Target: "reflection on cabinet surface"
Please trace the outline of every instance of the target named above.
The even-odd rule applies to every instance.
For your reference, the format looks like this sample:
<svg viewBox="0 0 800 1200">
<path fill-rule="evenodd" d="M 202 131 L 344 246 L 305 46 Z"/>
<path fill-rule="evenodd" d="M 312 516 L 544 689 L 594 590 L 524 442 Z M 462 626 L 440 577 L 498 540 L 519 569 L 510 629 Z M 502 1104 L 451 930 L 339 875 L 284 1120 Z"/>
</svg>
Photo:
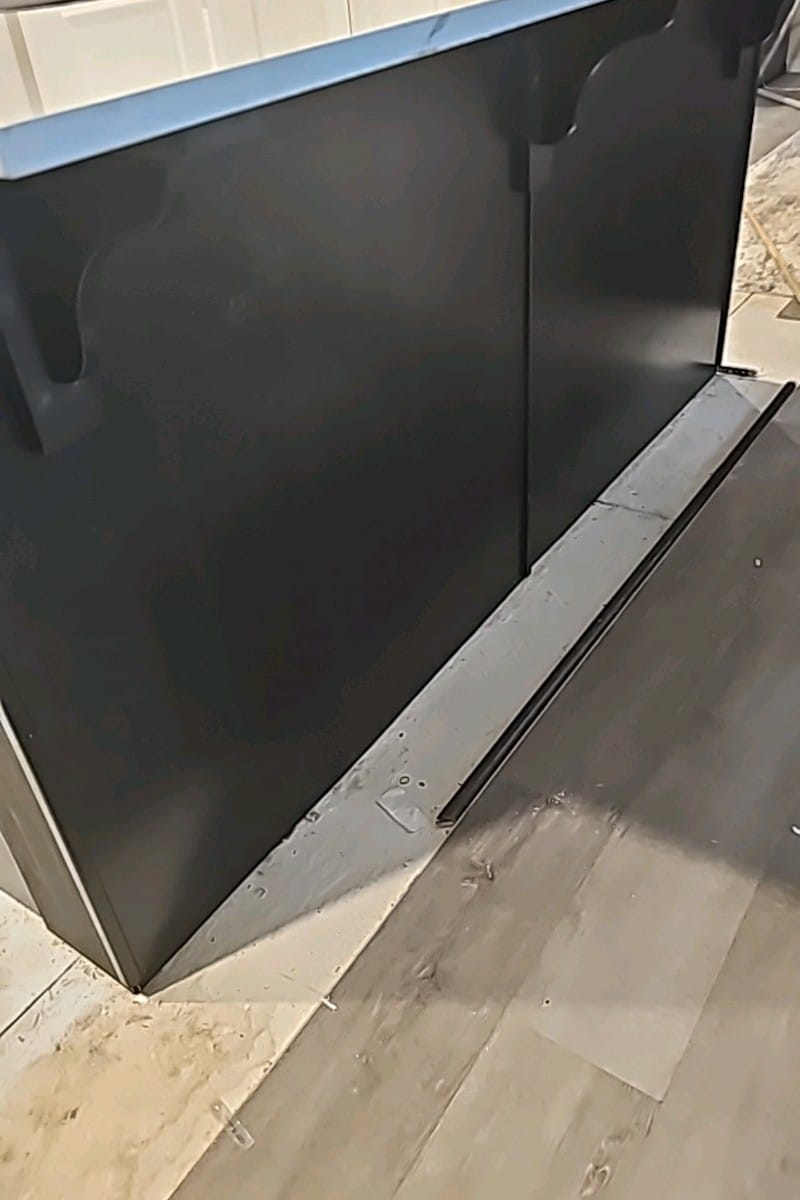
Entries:
<svg viewBox="0 0 800 1200">
<path fill-rule="evenodd" d="M 54 112 L 152 88 L 194 75 L 223 69 L 463 7 L 466 0 L 343 0 L 74 0 L 0 15 L 0 125 L 9 125 L 42 112 Z"/>
<path fill-rule="evenodd" d="M 213 63 L 197 0 L 90 0 L 21 12 L 18 18 L 45 112 L 85 105 L 114 96 L 139 91 L 212 69 Z"/>
<path fill-rule="evenodd" d="M 0 14 L 0 124 L 8 124 L 26 119 L 34 114 L 22 68 L 18 60 L 18 53 L 12 34 L 12 18 Z"/>
</svg>

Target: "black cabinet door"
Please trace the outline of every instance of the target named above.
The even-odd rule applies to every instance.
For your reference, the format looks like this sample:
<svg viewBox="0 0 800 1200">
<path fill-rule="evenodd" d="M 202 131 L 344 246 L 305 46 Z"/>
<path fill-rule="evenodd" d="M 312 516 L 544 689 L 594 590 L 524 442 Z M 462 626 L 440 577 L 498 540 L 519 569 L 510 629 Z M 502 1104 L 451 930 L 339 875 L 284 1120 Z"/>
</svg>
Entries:
<svg viewBox="0 0 800 1200">
<path fill-rule="evenodd" d="M 555 69 L 542 77 L 553 95 L 531 143 L 530 380 L 528 562 L 536 559 L 713 374 L 723 313 L 727 307 L 754 95 L 755 51 L 742 44 L 751 35 L 734 20 L 742 7 L 724 0 L 618 1 L 551 24 L 549 63 L 576 61 L 587 69 L 573 106 L 558 104 L 565 91 Z"/>
<path fill-rule="evenodd" d="M 514 585 L 520 573 L 527 210 L 504 120 L 504 80 L 513 39 L 500 38 L 191 130 L 0 188 L 0 223 L 20 308 L 50 379 L 90 381 L 98 412 L 70 443 L 42 453 L 23 374 L 5 352 L 0 369 L 0 666 L 3 699 L 132 984 L 146 979 L 342 773 Z"/>
</svg>

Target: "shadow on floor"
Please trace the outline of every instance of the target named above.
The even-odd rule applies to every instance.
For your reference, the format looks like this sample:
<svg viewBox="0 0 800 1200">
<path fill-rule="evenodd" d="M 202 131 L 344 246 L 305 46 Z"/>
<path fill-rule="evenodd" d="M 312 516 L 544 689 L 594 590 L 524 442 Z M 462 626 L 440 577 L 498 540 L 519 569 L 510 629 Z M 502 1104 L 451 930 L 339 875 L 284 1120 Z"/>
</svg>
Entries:
<svg viewBox="0 0 800 1200">
<path fill-rule="evenodd" d="M 800 630 L 796 617 L 800 585 L 800 401 L 794 399 L 775 422 L 768 426 L 624 613 L 481 796 L 440 857 L 459 853 L 476 838 L 488 845 L 536 835 L 538 822 L 548 829 L 555 810 L 565 819 L 596 812 L 598 825 L 619 835 L 634 827 L 711 862 L 716 860 L 756 879 L 766 871 L 777 842 L 800 818 Z M 289 921 L 345 899 L 348 891 L 377 883 L 414 855 L 415 837 L 401 831 L 379 860 L 353 846 L 349 884 L 322 876 Z M 190 961 L 194 972 L 263 939 L 286 921 L 273 904 L 242 906 L 203 946 L 194 945 Z M 481 882 L 481 871 L 493 872 L 489 848 L 469 853 L 479 865 L 465 868 L 465 887 Z M 247 886 L 258 889 L 258 873 Z"/>
</svg>

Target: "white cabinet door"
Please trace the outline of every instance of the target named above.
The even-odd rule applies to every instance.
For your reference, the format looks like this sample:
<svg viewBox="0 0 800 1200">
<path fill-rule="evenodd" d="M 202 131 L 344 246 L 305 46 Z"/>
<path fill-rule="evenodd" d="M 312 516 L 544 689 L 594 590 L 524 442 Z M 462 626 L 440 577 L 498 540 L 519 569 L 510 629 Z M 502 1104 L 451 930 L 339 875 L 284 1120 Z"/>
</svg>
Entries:
<svg viewBox="0 0 800 1200">
<path fill-rule="evenodd" d="M 210 43 L 204 24 L 199 0 L 88 0 L 82 3 L 72 3 L 22 12 L 18 15 L 45 111 L 70 108 L 114 96 L 136 92 L 213 68 Z"/>
<path fill-rule="evenodd" d="M 260 55 L 266 57 L 349 36 L 350 31 L 347 0 L 253 0 L 260 47 Z"/>
<path fill-rule="evenodd" d="M 12 124 L 32 116 L 33 110 L 9 26 L 9 18 L 0 14 L 0 126 Z"/>
<path fill-rule="evenodd" d="M 350 0 L 353 33 L 360 33 L 387 26 L 404 23 L 434 14 L 438 11 L 437 0 Z"/>
<path fill-rule="evenodd" d="M 351 15 L 354 34 L 388 26 L 407 22 L 431 15 L 437 11 L 437 0 L 351 0 Z"/>
<path fill-rule="evenodd" d="M 208 16 L 208 21 L 214 65 L 220 68 L 230 67 L 260 58 L 261 52 L 253 0 L 206 0 L 205 5 Z"/>
<path fill-rule="evenodd" d="M 483 0 L 350 0 L 353 34 L 360 33 L 379 28 L 408 22 L 435 14 L 446 13 L 455 9 L 483 2 Z"/>
</svg>

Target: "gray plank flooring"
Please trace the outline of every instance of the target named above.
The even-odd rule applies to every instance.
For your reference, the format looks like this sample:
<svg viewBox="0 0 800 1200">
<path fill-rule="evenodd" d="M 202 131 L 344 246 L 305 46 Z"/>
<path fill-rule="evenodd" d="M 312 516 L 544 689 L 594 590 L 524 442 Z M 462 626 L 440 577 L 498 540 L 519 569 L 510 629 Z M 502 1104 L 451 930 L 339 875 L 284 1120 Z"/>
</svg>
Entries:
<svg viewBox="0 0 800 1200">
<path fill-rule="evenodd" d="M 494 820 L 486 825 L 475 817 L 447 845 L 334 992 L 337 1011 L 320 1013 L 281 1061 L 240 1116 L 258 1146 L 244 1156 L 230 1155 L 231 1144 L 222 1139 L 177 1195 L 300 1200 L 381 1200 L 392 1196 L 483 1048 L 570 898 L 594 862 L 612 827 L 594 809 L 582 812 L 540 807 L 533 796 L 498 782 Z M 253 1170 L 263 1149 L 268 1171 Z"/>
<path fill-rule="evenodd" d="M 797 725 L 800 702 L 800 633 L 791 611 L 800 593 L 800 543 L 792 531 L 798 525 L 798 449 L 779 428 L 767 428 L 757 449 L 672 551 L 661 570 L 572 686 L 595 712 L 614 712 L 582 752 L 579 794 L 602 782 L 605 801 L 621 811 L 619 826 L 552 935 L 527 983 L 539 1031 L 659 1100 L 665 1094 L 779 834 L 797 809 L 800 753 Z M 537 786 L 537 742 L 532 738 L 507 766 L 506 777 Z M 771 466 L 755 475 L 758 461 Z M 564 730 L 574 746 L 574 729 Z"/>
<path fill-rule="evenodd" d="M 245 1153 L 223 1135 L 179 1189 L 180 1200 L 428 1200 L 456 1197 L 472 1200 L 578 1200 L 601 1193 L 610 1200 L 783 1200 L 800 1195 L 800 840 L 790 830 L 800 816 L 800 487 L 800 446 L 790 435 L 800 410 L 797 398 L 783 422 L 767 429 L 489 788 L 336 989 L 337 1012 L 321 1011 L 239 1114 L 256 1143 Z"/>
<path fill-rule="evenodd" d="M 796 1200 L 800 1192 L 800 1012 L 800 840 L 787 830 L 782 836 L 778 852 L 751 905 L 653 1127 L 644 1153 L 632 1154 L 605 1194 L 607 1200 L 672 1200 L 673 1196 L 716 1200 Z"/>
<path fill-rule="evenodd" d="M 527 1006 L 516 1003 L 509 1008 L 415 1164 L 397 1192 L 397 1200 L 440 1200 L 442 1196 L 487 1200 L 510 1197 L 540 1200 L 567 1200 L 597 1194 L 605 1185 L 620 1157 L 648 1136 L 656 1107 L 653 1101 L 537 1034 L 531 1027 Z"/>
</svg>

